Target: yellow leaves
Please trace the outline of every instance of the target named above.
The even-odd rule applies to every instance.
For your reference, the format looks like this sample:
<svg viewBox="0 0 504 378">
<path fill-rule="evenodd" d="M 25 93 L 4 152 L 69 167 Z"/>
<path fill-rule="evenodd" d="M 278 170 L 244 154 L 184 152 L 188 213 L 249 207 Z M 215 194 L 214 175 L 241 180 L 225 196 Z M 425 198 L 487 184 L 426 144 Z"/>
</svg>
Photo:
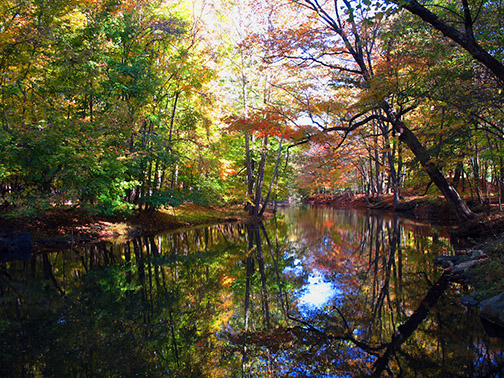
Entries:
<svg viewBox="0 0 504 378">
<path fill-rule="evenodd" d="M 73 11 L 66 14 L 59 18 L 59 19 L 63 25 L 64 26 L 69 29 L 72 30 L 82 29 L 86 24 L 86 20 L 87 22 L 86 16 L 82 11 L 78 9 L 74 9 Z"/>
<path fill-rule="evenodd" d="M 31 5 L 26 8 L 21 10 L 15 14 L 10 14 L 5 11 L 1 13 L 0 18 L 0 48 L 2 48 L 6 45 L 29 39 L 33 35 L 35 34 L 34 22 L 35 8 Z"/>
<path fill-rule="evenodd" d="M 221 177 L 223 181 L 227 181 L 228 177 L 236 175 L 238 171 L 234 168 L 234 162 L 229 160 L 225 159 L 221 160 L 221 166 L 219 171 L 220 177 Z"/>
</svg>

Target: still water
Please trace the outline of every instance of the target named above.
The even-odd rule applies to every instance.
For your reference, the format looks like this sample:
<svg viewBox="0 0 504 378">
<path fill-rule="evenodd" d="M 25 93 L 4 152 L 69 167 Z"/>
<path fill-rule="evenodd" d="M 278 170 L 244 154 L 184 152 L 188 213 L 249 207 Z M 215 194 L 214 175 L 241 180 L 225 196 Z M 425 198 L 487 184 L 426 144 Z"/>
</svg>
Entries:
<svg viewBox="0 0 504 378">
<path fill-rule="evenodd" d="M 453 253 L 447 234 L 441 229 L 397 217 L 356 211 L 325 208 L 292 208 L 261 224 L 223 224 L 135 239 L 126 244 L 98 244 L 62 251 L 33 255 L 30 261 L 0 263 L 0 377 L 130 376 L 217 377 L 357 377 L 361 376 L 452 377 L 501 376 L 504 364 L 504 342 L 484 332 L 476 309 L 466 309 L 458 301 L 469 289 L 459 284 L 449 283 L 432 261 L 436 255 Z"/>
</svg>

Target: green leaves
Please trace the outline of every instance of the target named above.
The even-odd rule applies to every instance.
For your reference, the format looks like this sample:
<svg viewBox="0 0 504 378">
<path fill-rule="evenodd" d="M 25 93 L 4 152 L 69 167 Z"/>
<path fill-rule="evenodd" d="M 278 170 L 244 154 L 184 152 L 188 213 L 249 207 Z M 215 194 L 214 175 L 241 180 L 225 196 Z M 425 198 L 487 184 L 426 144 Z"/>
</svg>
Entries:
<svg viewBox="0 0 504 378">
<path fill-rule="evenodd" d="M 191 186 L 200 179 L 180 163 L 184 156 L 191 156 L 203 144 L 198 140 L 207 134 L 208 120 L 204 114 L 209 101 L 199 97 L 205 95 L 203 86 L 212 78 L 212 73 L 202 63 L 204 55 L 196 55 L 193 37 L 186 34 L 193 22 L 186 11 L 152 1 L 145 2 L 100 0 L 96 2 L 79 1 L 68 4 L 58 0 L 49 4 L 35 2 L 28 8 L 14 2 L 0 11 L 0 81 L 2 85 L 0 95 L 0 147 L 4 155 L 0 168 L 0 186 L 12 188 L 2 199 L 17 207 L 39 198 L 53 204 L 76 204 L 106 213 L 130 208 L 129 202 L 154 208 L 182 203 L 183 191 L 173 190 L 176 181 L 184 187 L 183 179 L 188 179 Z"/>
</svg>

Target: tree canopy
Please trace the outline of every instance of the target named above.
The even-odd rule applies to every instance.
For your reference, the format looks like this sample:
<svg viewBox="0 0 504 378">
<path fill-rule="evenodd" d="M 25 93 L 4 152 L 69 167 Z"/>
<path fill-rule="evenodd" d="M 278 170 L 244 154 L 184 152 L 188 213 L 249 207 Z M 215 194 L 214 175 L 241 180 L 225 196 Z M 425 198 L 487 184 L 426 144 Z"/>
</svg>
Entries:
<svg viewBox="0 0 504 378">
<path fill-rule="evenodd" d="M 221 1 L 99 0 L 45 1 L 7 0 L 0 8 L 0 207 L 7 216 L 34 215 L 56 206 L 76 206 L 107 214 L 123 211 L 152 211 L 164 206 L 177 206 L 183 203 L 245 203 L 251 215 L 262 215 L 269 201 L 290 196 L 350 190 L 364 194 L 367 200 L 393 193 L 396 206 L 405 192 L 442 194 L 461 220 L 474 216 L 465 201 L 482 206 L 493 200 L 501 203 L 503 188 L 503 47 L 502 6 L 497 0 L 438 0 L 430 2 L 408 1 L 343 0 L 336 2 L 313 0 Z"/>
</svg>

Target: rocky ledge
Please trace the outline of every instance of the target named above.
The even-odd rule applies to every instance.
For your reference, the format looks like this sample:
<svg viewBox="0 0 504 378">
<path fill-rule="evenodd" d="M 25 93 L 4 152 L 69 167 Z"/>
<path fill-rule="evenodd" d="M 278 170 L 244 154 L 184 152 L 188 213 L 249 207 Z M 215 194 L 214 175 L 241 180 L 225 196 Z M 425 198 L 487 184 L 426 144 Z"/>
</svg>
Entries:
<svg viewBox="0 0 504 378">
<path fill-rule="evenodd" d="M 461 283 L 470 282 L 470 270 L 488 258 L 488 257 L 482 250 L 473 250 L 471 251 L 462 251 L 452 256 L 439 256 L 434 260 L 435 264 L 451 272 L 451 281 Z M 478 305 L 481 311 L 480 316 L 493 324 L 504 328 L 504 293 L 500 294 L 480 302 L 471 295 L 463 297 L 461 301 L 463 305 L 470 307 Z"/>
</svg>

